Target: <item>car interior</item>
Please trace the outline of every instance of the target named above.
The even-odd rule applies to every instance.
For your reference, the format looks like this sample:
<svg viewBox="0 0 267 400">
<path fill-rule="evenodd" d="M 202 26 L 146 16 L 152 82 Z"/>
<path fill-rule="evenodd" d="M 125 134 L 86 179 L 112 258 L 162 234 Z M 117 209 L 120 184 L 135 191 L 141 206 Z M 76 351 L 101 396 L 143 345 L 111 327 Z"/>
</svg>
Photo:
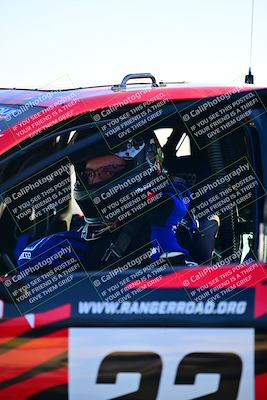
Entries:
<svg viewBox="0 0 267 400">
<path fill-rule="evenodd" d="M 82 130 L 88 133 L 86 140 L 92 140 L 97 127 L 86 114 L 76 121 L 71 121 L 62 128 L 61 124 L 46 131 L 39 136 L 26 141 L 23 148 L 15 148 L 1 160 L 0 168 L 0 176 L 2 199 L 0 213 L 0 233 L 1 275 L 16 267 L 16 259 L 26 245 L 42 237 L 74 228 L 76 220 L 80 218 L 79 211 L 73 199 L 62 204 L 60 209 L 50 208 L 43 219 L 37 223 L 33 216 L 19 226 L 4 201 L 7 192 L 16 184 L 23 181 L 62 157 L 67 156 L 82 149 L 83 143 L 70 146 L 70 139 L 76 130 Z M 201 150 L 176 113 L 155 122 L 153 127 L 148 128 L 154 130 L 162 146 L 164 155 L 164 167 L 170 176 L 182 178 L 189 189 L 208 178 L 214 174 L 224 174 L 224 168 L 242 157 L 247 158 L 260 180 L 262 179 L 262 169 L 260 156 L 254 156 L 259 153 L 259 143 L 256 125 L 252 122 L 241 127 L 231 134 L 211 143 Z M 213 257 L 212 262 L 217 262 L 223 257 L 239 249 L 243 249 L 243 256 L 250 251 L 257 257 L 257 250 L 259 242 L 259 225 L 263 218 L 261 202 L 263 195 L 262 189 L 259 185 L 253 191 L 253 200 L 240 209 L 236 205 L 221 221 L 218 236 L 214 245 Z M 72 186 L 75 179 L 74 170 L 70 167 L 69 171 L 70 179 L 69 192 L 71 197 Z M 192 200 L 191 208 L 197 207 L 197 200 Z M 144 130 L 135 134 L 146 134 Z"/>
</svg>

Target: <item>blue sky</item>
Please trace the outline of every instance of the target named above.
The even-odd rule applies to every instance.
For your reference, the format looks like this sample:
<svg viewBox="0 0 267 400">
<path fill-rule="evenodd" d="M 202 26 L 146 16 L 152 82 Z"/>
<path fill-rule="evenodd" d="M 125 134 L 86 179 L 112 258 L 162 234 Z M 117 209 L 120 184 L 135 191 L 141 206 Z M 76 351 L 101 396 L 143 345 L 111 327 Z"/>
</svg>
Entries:
<svg viewBox="0 0 267 400">
<path fill-rule="evenodd" d="M 0 0 L 1 18 L 0 34 L 1 64 L 0 87 L 12 87 L 53 88 L 86 86 L 109 83 L 119 83 L 124 75 L 134 72 L 152 72 L 159 80 L 219 83 L 242 83 L 247 72 L 249 61 L 251 0 L 75 0 Z M 256 84 L 267 85 L 267 54 L 266 50 L 267 30 L 267 0 L 255 0 L 253 53 L 252 66 Z"/>
</svg>

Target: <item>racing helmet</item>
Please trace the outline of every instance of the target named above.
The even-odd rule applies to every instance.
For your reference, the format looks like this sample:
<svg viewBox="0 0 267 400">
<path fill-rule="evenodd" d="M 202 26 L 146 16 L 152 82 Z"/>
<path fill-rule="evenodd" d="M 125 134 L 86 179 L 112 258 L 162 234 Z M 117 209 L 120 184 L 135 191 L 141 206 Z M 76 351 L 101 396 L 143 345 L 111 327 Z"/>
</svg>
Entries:
<svg viewBox="0 0 267 400">
<path fill-rule="evenodd" d="M 124 182 L 126 178 L 129 179 L 137 173 L 145 170 L 153 166 L 159 175 L 162 171 L 163 154 L 158 140 L 153 130 L 142 135 L 138 135 L 125 141 L 112 149 L 100 133 L 99 138 L 95 144 L 88 146 L 84 146 L 72 160 L 76 175 L 76 181 L 74 187 L 74 197 L 84 215 L 85 220 L 92 223 L 97 222 L 114 222 L 114 220 L 106 221 L 96 204 L 94 197 L 104 186 L 110 187 Z M 109 155 L 115 156 L 118 162 L 109 164 L 101 167 L 96 170 L 88 169 L 88 162 L 99 157 L 107 156 Z M 75 143 L 86 138 L 86 132 L 75 133 L 70 143 Z M 140 182 L 131 186 L 131 191 L 140 190 Z M 142 181 L 143 188 L 147 182 Z M 127 189 L 125 189 L 123 194 L 127 193 Z M 97 175 L 101 179 L 95 179 Z"/>
</svg>

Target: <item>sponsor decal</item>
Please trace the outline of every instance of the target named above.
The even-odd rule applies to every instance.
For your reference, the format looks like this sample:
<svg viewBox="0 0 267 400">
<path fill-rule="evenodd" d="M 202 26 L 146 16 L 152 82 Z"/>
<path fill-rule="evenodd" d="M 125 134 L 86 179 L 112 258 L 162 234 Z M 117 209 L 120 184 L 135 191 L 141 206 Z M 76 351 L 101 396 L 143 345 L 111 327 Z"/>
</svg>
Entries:
<svg viewBox="0 0 267 400">
<path fill-rule="evenodd" d="M 209 301 L 216 301 L 220 299 L 234 297 L 233 291 L 238 289 L 238 293 L 248 288 L 253 288 L 255 292 L 254 313 L 255 320 L 256 319 L 267 315 L 267 289 L 266 268 L 265 264 L 258 263 L 246 265 L 231 265 L 219 268 L 215 265 L 194 270 L 190 269 L 185 275 L 184 271 L 176 271 L 175 273 L 164 276 L 159 285 L 156 281 L 151 283 L 150 288 L 173 289 L 185 288 L 188 294 L 192 300 L 199 302 L 204 300 Z M 140 290 L 145 283 L 136 281 L 130 285 Z M 233 273 L 236 273 L 237 281 L 233 283 L 231 280 Z"/>
<path fill-rule="evenodd" d="M 218 303 L 209 301 L 205 302 L 185 301 L 153 301 L 115 302 L 82 301 L 81 301 L 78 302 L 78 314 L 114 314 L 118 315 L 122 314 L 131 315 L 207 315 L 242 315 L 246 313 L 247 307 L 247 301 L 222 301 Z"/>
<path fill-rule="evenodd" d="M 101 400 L 117 398 L 128 399 L 165 400 L 167 394 L 168 400 L 189 400 L 197 398 L 215 398 L 219 400 L 235 400 L 254 399 L 254 329 L 211 328 L 197 329 L 177 328 L 71 328 L 69 338 L 69 400 L 84 400 L 90 398 Z"/>
</svg>

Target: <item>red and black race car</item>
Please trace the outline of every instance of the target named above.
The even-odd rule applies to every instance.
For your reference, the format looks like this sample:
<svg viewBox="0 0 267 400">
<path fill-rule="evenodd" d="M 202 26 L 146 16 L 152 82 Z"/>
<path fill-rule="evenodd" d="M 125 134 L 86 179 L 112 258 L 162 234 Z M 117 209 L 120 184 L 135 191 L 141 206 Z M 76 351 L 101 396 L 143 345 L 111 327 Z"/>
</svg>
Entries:
<svg viewBox="0 0 267 400">
<path fill-rule="evenodd" d="M 120 85 L 54 91 L 11 89 L 0 90 L 0 384 L 0 399 L 19 400 L 59 399 L 82 400 L 133 399 L 137 400 L 194 399 L 265 400 L 267 387 L 267 309 L 266 248 L 267 120 L 266 113 L 267 89 L 248 84 L 241 87 L 225 86 L 200 86 L 178 83 L 157 82 L 152 74 L 133 74 L 125 77 Z M 34 250 L 34 243 L 55 234 L 81 228 L 82 214 L 72 197 L 75 175 L 72 160 L 95 142 L 100 135 L 110 149 L 150 131 L 154 132 L 162 146 L 164 165 L 170 176 L 182 179 L 191 195 L 190 211 L 199 222 L 212 214 L 219 218 L 220 224 L 210 259 L 203 262 L 165 263 L 152 266 L 151 261 L 144 262 L 147 248 L 128 254 L 108 268 L 92 269 L 77 257 L 73 264 L 60 264 L 68 250 L 68 239 L 62 236 L 61 252 L 39 258 L 34 268 L 21 268 L 18 262 L 21 253 L 27 260 L 27 249 Z M 124 204 L 122 219 L 127 217 L 129 197 L 118 201 L 116 208 Z M 114 213 L 115 207 L 105 203 L 101 213 Z M 73 142 L 72 137 L 83 132 L 83 140 Z M 205 237 L 205 228 L 199 223 L 200 236 Z"/>
</svg>

